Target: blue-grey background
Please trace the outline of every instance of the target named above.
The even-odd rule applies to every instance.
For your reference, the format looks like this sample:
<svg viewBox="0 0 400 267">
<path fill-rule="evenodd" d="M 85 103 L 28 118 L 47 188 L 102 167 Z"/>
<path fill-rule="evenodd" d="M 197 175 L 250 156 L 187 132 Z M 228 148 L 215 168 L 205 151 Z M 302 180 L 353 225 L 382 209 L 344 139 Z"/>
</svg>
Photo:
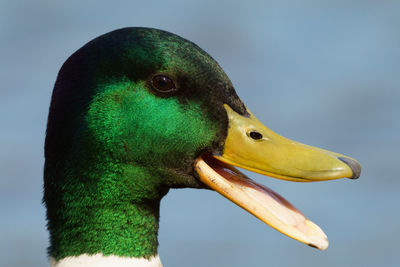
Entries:
<svg viewBox="0 0 400 267">
<path fill-rule="evenodd" d="M 129 26 L 147 26 L 168 30 L 193 41 L 213 56 L 229 75 L 239 95 L 260 120 L 277 132 L 292 139 L 352 156 L 363 164 L 363 173 L 359 180 L 342 180 L 309 184 L 292 183 L 252 174 L 251 176 L 282 194 L 325 230 L 330 239 L 330 248 L 323 252 L 310 248 L 275 231 L 214 192 L 202 190 L 172 190 L 162 202 L 159 252 L 165 266 L 398 266 L 400 259 L 399 251 L 400 199 L 399 189 L 400 107 L 400 1 L 341 0 L 277 1 L 108 1 L 28 1 L 0 0 L 0 266 L 47 266 L 46 249 L 49 237 L 45 229 L 45 210 L 41 203 L 42 189 L 43 144 L 50 95 L 58 70 L 69 55 L 94 37 L 117 28 Z"/>
</svg>

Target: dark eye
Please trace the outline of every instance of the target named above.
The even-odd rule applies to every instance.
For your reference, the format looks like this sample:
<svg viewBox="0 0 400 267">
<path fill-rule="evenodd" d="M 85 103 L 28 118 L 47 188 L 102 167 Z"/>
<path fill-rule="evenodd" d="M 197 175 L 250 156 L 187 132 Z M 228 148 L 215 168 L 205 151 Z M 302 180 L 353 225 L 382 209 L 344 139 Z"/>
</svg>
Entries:
<svg viewBox="0 0 400 267">
<path fill-rule="evenodd" d="M 251 131 L 249 134 L 250 137 L 255 140 L 258 140 L 263 138 L 262 134 L 256 131 Z"/>
<path fill-rule="evenodd" d="M 172 79 L 167 76 L 163 75 L 157 75 L 152 78 L 152 85 L 157 91 L 164 92 L 168 92 L 175 91 L 176 89 L 176 87 Z"/>
</svg>

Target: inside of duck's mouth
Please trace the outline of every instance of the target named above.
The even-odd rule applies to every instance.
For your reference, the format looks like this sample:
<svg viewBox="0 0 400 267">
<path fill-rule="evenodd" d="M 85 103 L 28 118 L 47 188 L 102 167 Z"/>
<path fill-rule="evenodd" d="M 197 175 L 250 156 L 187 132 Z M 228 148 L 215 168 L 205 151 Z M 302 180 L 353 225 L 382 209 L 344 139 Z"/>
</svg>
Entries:
<svg viewBox="0 0 400 267">
<path fill-rule="evenodd" d="M 269 195 L 277 202 L 281 205 L 295 212 L 303 215 L 299 210 L 283 197 L 266 186 L 265 186 L 254 181 L 242 173 L 236 168 L 215 158 L 211 153 L 205 153 L 199 157 L 211 168 L 217 173 L 225 179 L 230 182 L 234 182 L 234 183 L 243 187 L 249 187 L 262 193 L 266 193 Z"/>
</svg>

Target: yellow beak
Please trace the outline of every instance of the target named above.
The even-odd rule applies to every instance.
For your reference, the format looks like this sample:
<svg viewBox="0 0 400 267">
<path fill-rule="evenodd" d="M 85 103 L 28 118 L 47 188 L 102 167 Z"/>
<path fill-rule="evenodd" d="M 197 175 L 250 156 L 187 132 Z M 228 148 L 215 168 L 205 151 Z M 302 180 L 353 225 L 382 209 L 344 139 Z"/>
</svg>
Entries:
<svg viewBox="0 0 400 267">
<path fill-rule="evenodd" d="M 245 176 L 230 165 L 239 167 L 268 176 L 291 181 L 304 182 L 329 180 L 341 178 L 358 178 L 362 168 L 357 161 L 343 155 L 295 142 L 275 133 L 261 123 L 249 112 L 250 116 L 246 117 L 238 114 L 225 104 L 225 108 L 229 121 L 229 128 L 222 155 L 216 155 L 212 157 L 204 155 L 196 160 L 195 169 L 202 182 L 240 206 L 277 230 L 293 238 L 309 245 L 323 250 L 328 247 L 328 239 L 321 229 L 309 220 L 297 209 L 282 197 L 264 185 L 258 184 Z"/>
<path fill-rule="evenodd" d="M 275 133 L 261 123 L 249 111 L 250 117 L 245 117 L 240 115 L 232 110 L 229 106 L 225 104 L 225 108 L 227 112 L 229 120 L 229 129 L 224 148 L 223 154 L 215 157 L 228 164 L 233 165 L 258 173 L 276 178 L 292 181 L 304 182 L 311 181 L 331 180 L 341 178 L 358 178 L 361 170 L 359 163 L 352 159 L 343 155 L 318 148 L 302 144 L 283 137 Z"/>
</svg>

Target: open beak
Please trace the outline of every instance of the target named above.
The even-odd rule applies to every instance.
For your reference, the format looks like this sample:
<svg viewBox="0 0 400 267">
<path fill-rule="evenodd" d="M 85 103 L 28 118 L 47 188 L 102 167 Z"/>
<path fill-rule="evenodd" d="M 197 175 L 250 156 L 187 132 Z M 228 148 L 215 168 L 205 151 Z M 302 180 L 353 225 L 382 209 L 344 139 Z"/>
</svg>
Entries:
<svg viewBox="0 0 400 267">
<path fill-rule="evenodd" d="M 341 178 L 350 178 L 355 179 L 359 177 L 361 170 L 360 164 L 353 159 L 336 153 L 295 142 L 276 134 L 261 123 L 249 112 L 250 116 L 246 117 L 237 113 L 225 104 L 224 106 L 228 114 L 229 124 L 228 132 L 222 155 L 203 155 L 196 160 L 195 169 L 203 183 L 232 201 L 272 227 L 286 235 L 311 246 L 323 250 L 328 247 L 328 240 L 325 234 L 317 225 L 310 221 L 296 208 L 281 196 L 265 186 L 255 182 L 238 171 L 232 165 L 265 175 L 290 181 L 305 182 L 329 180 Z"/>
</svg>

